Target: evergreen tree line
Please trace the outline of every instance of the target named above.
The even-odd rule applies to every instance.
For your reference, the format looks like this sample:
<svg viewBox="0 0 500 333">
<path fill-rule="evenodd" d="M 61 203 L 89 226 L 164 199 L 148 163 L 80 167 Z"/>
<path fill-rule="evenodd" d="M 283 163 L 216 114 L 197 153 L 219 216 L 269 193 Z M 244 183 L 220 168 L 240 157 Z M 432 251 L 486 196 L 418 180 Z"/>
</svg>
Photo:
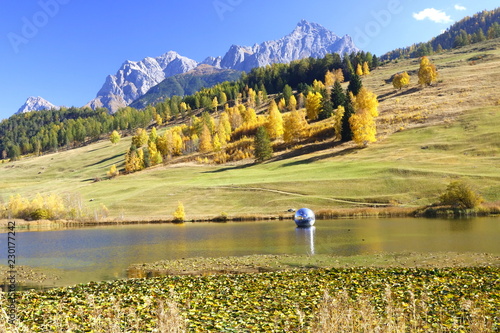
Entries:
<svg viewBox="0 0 500 333">
<path fill-rule="evenodd" d="M 131 108 L 125 108 L 110 116 L 106 108 L 96 109 L 71 107 L 58 110 L 48 110 L 41 112 L 32 112 L 14 115 L 0 123 L 0 147 L 1 159 L 17 160 L 21 155 L 34 154 L 38 155 L 44 152 L 56 151 L 62 148 L 71 148 L 83 145 L 98 140 L 102 135 L 110 133 L 114 130 L 129 130 L 149 125 L 152 117 L 152 109 L 141 111 Z"/>
<path fill-rule="evenodd" d="M 342 57 L 338 54 L 328 54 L 323 58 L 318 59 L 314 58 L 307 58 L 300 60 L 294 61 L 288 64 L 281 64 L 279 63 L 252 69 L 248 74 L 244 74 L 241 80 L 244 86 L 251 87 L 256 91 L 263 90 L 270 94 L 281 93 L 286 85 L 289 85 L 292 89 L 296 89 L 302 92 L 305 85 L 312 85 L 315 80 L 319 81 L 324 79 L 325 73 L 329 71 L 342 70 L 345 81 L 350 81 L 356 73 L 356 68 L 367 62 L 370 70 L 379 66 L 379 58 L 369 52 L 360 51 L 356 53 L 346 54 Z"/>
<path fill-rule="evenodd" d="M 471 17 L 467 17 L 452 25 L 448 30 L 426 43 L 420 43 L 404 48 L 400 48 L 387 53 L 381 57 L 381 61 L 393 60 L 400 58 L 413 58 L 420 57 L 442 52 L 444 50 L 460 47 L 500 37 L 500 7 L 491 11 L 484 11 L 476 14 Z"/>
</svg>

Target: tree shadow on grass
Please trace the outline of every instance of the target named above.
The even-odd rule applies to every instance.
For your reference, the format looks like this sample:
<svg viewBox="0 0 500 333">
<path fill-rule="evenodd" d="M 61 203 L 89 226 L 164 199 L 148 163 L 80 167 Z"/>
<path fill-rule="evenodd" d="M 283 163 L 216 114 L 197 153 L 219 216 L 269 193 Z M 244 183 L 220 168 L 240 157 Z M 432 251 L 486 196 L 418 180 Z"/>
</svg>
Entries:
<svg viewBox="0 0 500 333">
<path fill-rule="evenodd" d="M 391 91 L 389 92 L 378 96 L 378 101 L 381 102 L 385 101 L 386 99 L 391 98 L 407 95 L 414 93 L 419 91 L 421 89 L 418 87 L 412 87 L 414 88 L 403 89 Z"/>
<path fill-rule="evenodd" d="M 230 166 L 218 169 L 217 170 L 207 171 L 201 172 L 204 174 L 215 174 L 224 172 L 232 170 L 242 170 L 259 164 L 257 163 L 248 163 L 239 165 L 234 166 Z"/>
<path fill-rule="evenodd" d="M 102 160 L 92 164 L 86 165 L 86 167 L 90 167 L 105 163 L 109 161 L 124 155 L 121 153 L 108 158 L 102 159 Z"/>
<path fill-rule="evenodd" d="M 342 150 L 333 152 L 311 157 L 303 160 L 295 161 L 283 164 L 282 168 L 283 167 L 288 167 L 308 164 L 327 159 L 352 154 L 357 152 L 361 149 L 363 149 L 364 148 L 356 147 L 350 147 Z"/>
</svg>

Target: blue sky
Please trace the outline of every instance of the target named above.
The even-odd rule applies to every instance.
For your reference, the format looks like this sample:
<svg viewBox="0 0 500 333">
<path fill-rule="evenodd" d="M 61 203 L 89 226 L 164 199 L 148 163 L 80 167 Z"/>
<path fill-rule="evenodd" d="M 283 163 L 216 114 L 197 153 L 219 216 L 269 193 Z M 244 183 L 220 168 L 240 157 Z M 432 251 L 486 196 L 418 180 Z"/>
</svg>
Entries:
<svg viewBox="0 0 500 333">
<path fill-rule="evenodd" d="M 433 0 L 334 1 L 330 0 L 147 0 L 140 1 L 124 0 L 119 1 L 103 0 L 1 0 L 0 23 L 0 119 L 7 118 L 18 110 L 29 96 L 40 96 L 57 105 L 82 106 L 95 97 L 108 74 L 114 74 L 125 60 L 140 60 L 148 56 L 155 57 L 172 50 L 200 62 L 207 56 L 224 55 L 232 44 L 249 45 L 280 38 L 291 32 L 301 19 L 318 23 L 340 35 L 350 34 L 361 49 L 380 55 L 395 48 L 429 40 L 458 20 L 485 9 L 491 10 L 498 6 L 498 0 L 469 1 Z"/>
</svg>

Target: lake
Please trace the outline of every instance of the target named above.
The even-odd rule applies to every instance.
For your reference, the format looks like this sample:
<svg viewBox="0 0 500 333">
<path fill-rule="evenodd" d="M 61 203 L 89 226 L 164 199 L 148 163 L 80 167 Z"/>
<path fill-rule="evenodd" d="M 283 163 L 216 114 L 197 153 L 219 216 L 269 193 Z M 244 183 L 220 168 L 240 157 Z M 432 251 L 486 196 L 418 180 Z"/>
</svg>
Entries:
<svg viewBox="0 0 500 333">
<path fill-rule="evenodd" d="M 444 251 L 500 254 L 500 218 L 452 219 L 409 219 L 372 219 L 318 220 L 312 229 L 297 229 L 292 220 L 282 221 L 215 223 L 153 224 L 96 227 L 39 232 L 18 232 L 16 236 L 16 264 L 55 270 L 62 278 L 56 285 L 61 285 L 126 278 L 126 270 L 130 264 L 194 257 L 240 256 L 254 254 L 327 254 L 342 256 L 396 252 L 440 252 Z M 0 237 L 0 264 L 7 264 L 6 242 L 7 238 L 6 230 Z"/>
</svg>

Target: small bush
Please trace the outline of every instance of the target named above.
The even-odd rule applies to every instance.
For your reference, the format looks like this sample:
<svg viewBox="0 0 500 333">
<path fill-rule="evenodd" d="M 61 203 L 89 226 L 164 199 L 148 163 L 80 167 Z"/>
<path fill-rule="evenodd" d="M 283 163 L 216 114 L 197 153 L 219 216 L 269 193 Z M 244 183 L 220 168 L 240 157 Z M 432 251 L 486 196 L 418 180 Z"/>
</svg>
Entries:
<svg viewBox="0 0 500 333">
<path fill-rule="evenodd" d="M 441 195 L 439 199 L 441 205 L 450 206 L 455 208 L 464 209 L 472 209 L 476 208 L 484 201 L 480 194 L 479 194 L 471 188 L 471 186 L 462 181 L 454 181 L 449 184 L 445 192 Z"/>
</svg>

